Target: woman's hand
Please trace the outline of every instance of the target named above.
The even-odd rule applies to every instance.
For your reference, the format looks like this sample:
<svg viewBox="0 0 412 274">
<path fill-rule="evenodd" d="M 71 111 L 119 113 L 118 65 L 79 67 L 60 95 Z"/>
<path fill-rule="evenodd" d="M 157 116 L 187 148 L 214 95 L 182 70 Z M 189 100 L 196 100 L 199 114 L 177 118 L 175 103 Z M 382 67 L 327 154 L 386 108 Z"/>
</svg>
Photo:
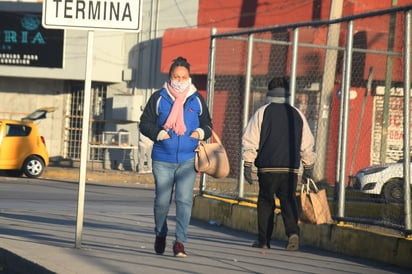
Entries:
<svg viewBox="0 0 412 274">
<path fill-rule="evenodd" d="M 189 136 L 192 138 L 199 139 L 199 137 L 200 137 L 198 132 L 197 131 L 193 131 L 191 135 Z M 170 136 L 167 132 L 164 136 L 163 140 L 165 140 L 170 139 Z"/>
</svg>

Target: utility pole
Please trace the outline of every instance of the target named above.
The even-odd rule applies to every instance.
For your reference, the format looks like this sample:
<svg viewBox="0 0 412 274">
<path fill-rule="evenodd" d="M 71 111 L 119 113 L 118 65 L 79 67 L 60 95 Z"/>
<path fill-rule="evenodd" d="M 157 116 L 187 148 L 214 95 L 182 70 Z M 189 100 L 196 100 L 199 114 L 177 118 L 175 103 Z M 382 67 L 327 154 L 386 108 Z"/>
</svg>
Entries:
<svg viewBox="0 0 412 274">
<path fill-rule="evenodd" d="M 325 178 L 326 168 L 327 152 L 330 123 L 331 106 L 335 82 L 336 68 L 338 52 L 335 48 L 339 46 L 340 24 L 330 24 L 328 28 L 327 43 L 328 49 L 326 50 L 322 83 L 319 115 L 316 138 L 316 151 L 318 156 L 314 169 L 314 178 L 318 181 Z M 329 20 L 340 18 L 342 15 L 343 0 L 331 0 L 330 16 Z"/>
</svg>

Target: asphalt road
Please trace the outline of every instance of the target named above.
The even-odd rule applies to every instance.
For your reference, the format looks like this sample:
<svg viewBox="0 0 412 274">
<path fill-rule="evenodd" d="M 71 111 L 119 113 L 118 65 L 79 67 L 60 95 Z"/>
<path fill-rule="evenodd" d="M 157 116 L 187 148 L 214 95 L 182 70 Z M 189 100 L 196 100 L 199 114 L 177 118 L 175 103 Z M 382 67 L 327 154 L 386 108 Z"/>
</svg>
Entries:
<svg viewBox="0 0 412 274">
<path fill-rule="evenodd" d="M 96 183 L 86 185 L 83 229 L 81 234 L 82 242 L 81 248 L 75 248 L 78 189 L 77 182 L 37 179 L 0 177 L 0 247 L 10 251 L 49 270 L 43 273 L 211 273 L 390 273 L 408 273 L 412 271 L 373 261 L 350 257 L 303 246 L 298 252 L 284 252 L 285 242 L 273 241 L 271 249 L 263 253 L 259 250 L 249 247 L 256 236 L 208 223 L 192 220 L 189 230 L 189 239 L 185 246 L 189 257 L 184 259 L 174 258 L 171 250 L 175 221 L 175 210 L 173 204 L 170 212 L 169 225 L 170 232 L 165 255 L 161 256 L 155 255 L 153 249 L 153 187 L 144 187 L 129 183 L 102 184 Z M 0 273 L 6 273 L 12 267 L 17 270 L 24 271 L 20 265 L 0 265 Z"/>
</svg>

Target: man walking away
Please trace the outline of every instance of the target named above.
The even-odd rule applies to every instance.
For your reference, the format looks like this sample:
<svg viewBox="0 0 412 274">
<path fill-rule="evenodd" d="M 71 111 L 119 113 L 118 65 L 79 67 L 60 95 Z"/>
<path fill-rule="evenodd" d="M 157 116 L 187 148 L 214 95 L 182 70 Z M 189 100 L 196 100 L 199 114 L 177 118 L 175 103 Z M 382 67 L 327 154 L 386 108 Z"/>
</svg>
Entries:
<svg viewBox="0 0 412 274">
<path fill-rule="evenodd" d="M 275 78 L 270 81 L 266 98 L 266 104 L 259 108 L 253 115 L 244 131 L 242 140 L 244 167 L 244 176 L 248 183 L 252 184 L 251 172 L 253 161 L 258 171 L 259 190 L 257 206 L 258 230 L 258 237 L 252 246 L 258 248 L 270 248 L 270 241 L 274 226 L 274 211 L 275 207 L 274 198 L 275 193 L 280 200 L 281 212 L 288 241 L 286 251 L 295 251 L 299 249 L 299 237 L 298 214 L 296 198 L 297 181 L 300 164 L 303 163 L 304 171 L 302 177 L 303 182 L 312 177 L 312 170 L 316 156 L 314 152 L 314 138 L 310 130 L 307 120 L 299 110 L 289 104 L 289 93 L 286 81 L 282 78 Z"/>
</svg>

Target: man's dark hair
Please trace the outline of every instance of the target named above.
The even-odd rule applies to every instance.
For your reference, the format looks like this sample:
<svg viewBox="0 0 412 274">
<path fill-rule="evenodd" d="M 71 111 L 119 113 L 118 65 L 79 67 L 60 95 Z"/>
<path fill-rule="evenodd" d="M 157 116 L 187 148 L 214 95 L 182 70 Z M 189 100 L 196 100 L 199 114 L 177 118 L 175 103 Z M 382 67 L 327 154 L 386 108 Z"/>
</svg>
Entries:
<svg viewBox="0 0 412 274">
<path fill-rule="evenodd" d="M 276 88 L 284 88 L 285 90 L 289 90 L 289 83 L 287 78 L 283 77 L 275 77 L 269 82 L 268 86 L 268 90 L 272 90 Z"/>
<path fill-rule="evenodd" d="M 190 64 L 186 61 L 188 60 L 180 56 L 178 58 L 174 59 L 169 71 L 169 80 L 171 77 L 173 72 L 176 67 L 181 66 L 187 68 L 187 69 L 190 75 Z"/>
</svg>

